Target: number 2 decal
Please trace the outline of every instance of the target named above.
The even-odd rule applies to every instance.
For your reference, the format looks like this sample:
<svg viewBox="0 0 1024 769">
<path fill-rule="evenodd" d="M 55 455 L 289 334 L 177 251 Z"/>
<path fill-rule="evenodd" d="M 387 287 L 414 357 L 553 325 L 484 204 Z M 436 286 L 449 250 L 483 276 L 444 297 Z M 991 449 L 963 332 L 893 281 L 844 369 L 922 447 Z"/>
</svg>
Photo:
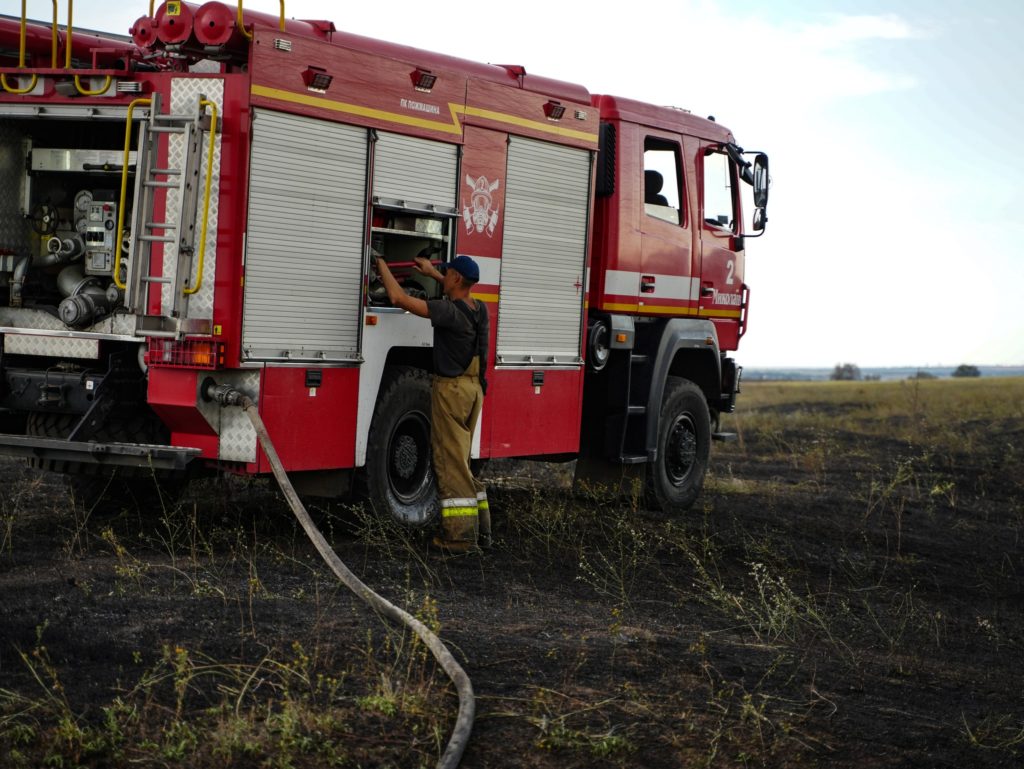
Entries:
<svg viewBox="0 0 1024 769">
<path fill-rule="evenodd" d="M 728 273 L 726 279 L 726 285 L 734 285 L 735 261 L 731 259 L 727 261 L 727 267 Z"/>
</svg>

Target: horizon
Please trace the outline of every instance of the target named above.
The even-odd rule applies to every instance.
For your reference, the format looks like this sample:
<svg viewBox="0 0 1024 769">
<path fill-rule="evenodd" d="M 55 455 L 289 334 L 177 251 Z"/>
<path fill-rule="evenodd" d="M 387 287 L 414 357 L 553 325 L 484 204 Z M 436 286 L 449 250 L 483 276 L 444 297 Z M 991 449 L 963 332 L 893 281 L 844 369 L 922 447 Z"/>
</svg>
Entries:
<svg viewBox="0 0 1024 769">
<path fill-rule="evenodd" d="M 862 371 L 867 370 L 918 370 L 941 369 L 955 369 L 961 365 L 971 365 L 981 369 L 1019 369 L 1024 371 L 1024 364 L 976 364 L 967 362 L 954 364 L 932 364 L 920 365 L 912 364 L 872 366 L 852 363 Z M 845 361 L 826 366 L 784 365 L 744 366 L 744 369 L 771 370 L 833 370 L 836 366 L 852 362 Z"/>
<path fill-rule="evenodd" d="M 920 378 L 951 379 L 1004 378 L 1024 377 L 1024 366 L 990 366 L 971 364 L 959 364 L 947 366 L 857 366 L 859 378 L 841 381 L 905 381 Z M 832 374 L 840 364 L 827 367 L 806 367 L 802 366 L 778 367 L 743 366 L 743 382 L 772 381 L 832 381 Z M 960 365 L 974 365 L 978 371 L 977 375 L 957 377 L 954 373 Z"/>
</svg>

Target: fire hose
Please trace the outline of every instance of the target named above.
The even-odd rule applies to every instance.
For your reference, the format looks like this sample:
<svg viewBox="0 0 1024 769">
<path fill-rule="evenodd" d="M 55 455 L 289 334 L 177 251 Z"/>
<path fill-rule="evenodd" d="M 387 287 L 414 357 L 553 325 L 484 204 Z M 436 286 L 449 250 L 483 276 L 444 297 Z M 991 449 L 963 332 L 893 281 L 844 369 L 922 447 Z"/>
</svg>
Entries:
<svg viewBox="0 0 1024 769">
<path fill-rule="evenodd" d="M 437 765 L 438 769 L 454 769 L 458 766 L 469 739 L 475 715 L 475 699 L 470 679 L 441 640 L 419 620 L 388 601 L 362 582 L 341 560 L 315 525 L 291 484 L 255 405 L 249 397 L 232 387 L 208 382 L 203 389 L 203 396 L 226 406 L 238 406 L 247 414 L 270 463 L 275 477 L 294 514 L 321 556 L 341 582 L 374 610 L 413 630 L 428 648 L 447 674 L 455 687 L 459 698 L 459 708 L 454 727 L 446 748 Z"/>
</svg>

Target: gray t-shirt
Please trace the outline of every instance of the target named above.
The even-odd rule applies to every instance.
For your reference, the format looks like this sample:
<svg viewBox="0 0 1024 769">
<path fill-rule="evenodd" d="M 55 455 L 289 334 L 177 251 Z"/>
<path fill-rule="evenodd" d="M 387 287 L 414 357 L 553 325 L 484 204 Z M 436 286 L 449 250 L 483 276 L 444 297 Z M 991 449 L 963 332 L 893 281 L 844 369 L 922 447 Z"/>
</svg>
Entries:
<svg viewBox="0 0 1024 769">
<path fill-rule="evenodd" d="M 489 336 L 489 320 L 487 310 L 481 301 L 475 299 L 476 309 L 471 308 L 468 303 L 461 300 L 452 300 L 445 297 L 427 301 L 429 318 L 434 329 L 433 358 L 435 372 L 443 376 L 455 377 L 464 373 L 475 355 L 480 355 L 482 369 L 486 368 Z M 463 310 L 456 306 L 456 302 L 462 305 Z"/>
</svg>

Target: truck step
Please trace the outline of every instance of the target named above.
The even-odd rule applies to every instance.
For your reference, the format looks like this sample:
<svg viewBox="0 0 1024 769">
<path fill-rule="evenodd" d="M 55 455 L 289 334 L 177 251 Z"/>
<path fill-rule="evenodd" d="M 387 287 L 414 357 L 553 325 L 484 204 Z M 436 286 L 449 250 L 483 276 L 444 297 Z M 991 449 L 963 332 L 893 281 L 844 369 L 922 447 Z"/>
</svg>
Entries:
<svg viewBox="0 0 1024 769">
<path fill-rule="evenodd" d="M 644 454 L 629 454 L 620 456 L 620 462 L 623 464 L 632 465 L 645 463 L 648 461 L 648 457 Z"/>
<path fill-rule="evenodd" d="M 724 442 L 732 442 L 737 440 L 737 433 L 733 432 L 716 432 L 711 435 L 712 440 Z"/>
<path fill-rule="evenodd" d="M 153 121 L 163 123 L 180 124 L 193 122 L 196 118 L 196 116 L 187 114 L 168 114 L 158 113 L 153 116 Z"/>
</svg>

